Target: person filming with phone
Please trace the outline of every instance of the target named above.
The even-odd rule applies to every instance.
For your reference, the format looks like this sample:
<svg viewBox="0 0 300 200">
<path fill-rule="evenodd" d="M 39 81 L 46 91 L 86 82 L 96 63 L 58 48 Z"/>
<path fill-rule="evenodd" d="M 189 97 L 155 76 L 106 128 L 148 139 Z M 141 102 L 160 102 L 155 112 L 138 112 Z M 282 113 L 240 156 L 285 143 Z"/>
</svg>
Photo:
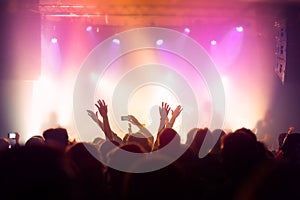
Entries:
<svg viewBox="0 0 300 200">
<path fill-rule="evenodd" d="M 20 136 L 18 132 L 10 132 L 9 134 L 8 132 L 8 136 L 9 144 L 10 142 L 9 148 L 16 148 L 20 147 Z"/>
</svg>

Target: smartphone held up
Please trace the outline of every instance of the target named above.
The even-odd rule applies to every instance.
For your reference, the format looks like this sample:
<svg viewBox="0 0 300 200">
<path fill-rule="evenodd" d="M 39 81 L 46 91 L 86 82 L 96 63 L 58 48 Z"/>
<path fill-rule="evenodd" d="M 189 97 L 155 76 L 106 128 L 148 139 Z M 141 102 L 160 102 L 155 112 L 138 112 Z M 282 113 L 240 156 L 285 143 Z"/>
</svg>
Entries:
<svg viewBox="0 0 300 200">
<path fill-rule="evenodd" d="M 124 121 L 130 121 L 130 116 L 121 116 L 121 120 Z"/>
<path fill-rule="evenodd" d="M 10 145 L 10 148 L 15 146 L 17 143 L 17 133 L 15 132 L 9 132 L 7 137 L 8 137 Z"/>
</svg>

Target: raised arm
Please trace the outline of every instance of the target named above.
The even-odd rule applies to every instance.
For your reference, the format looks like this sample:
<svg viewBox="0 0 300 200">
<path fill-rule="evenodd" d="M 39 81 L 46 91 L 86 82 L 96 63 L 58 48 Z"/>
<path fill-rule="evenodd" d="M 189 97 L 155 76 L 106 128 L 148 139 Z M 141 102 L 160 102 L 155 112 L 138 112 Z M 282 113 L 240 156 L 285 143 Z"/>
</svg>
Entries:
<svg viewBox="0 0 300 200">
<path fill-rule="evenodd" d="M 287 138 L 295 129 L 292 125 L 291 127 L 289 127 L 288 131 L 283 140 L 283 143 L 281 144 L 284 144 Z"/>
<path fill-rule="evenodd" d="M 172 111 L 172 116 L 169 122 L 167 122 L 166 127 L 168 128 L 172 128 L 174 124 L 177 117 L 178 117 L 182 110 L 183 109 L 182 106 L 178 105 L 174 111 Z"/>
<path fill-rule="evenodd" d="M 160 120 L 160 124 L 158 129 L 158 133 L 157 134 L 156 139 L 153 145 L 153 150 L 157 150 L 158 146 L 158 139 L 160 136 L 161 132 L 165 127 L 166 129 L 166 126 L 169 122 L 168 116 L 169 112 L 171 109 L 171 108 L 167 103 L 163 102 L 162 101 L 162 105 L 159 108 Z"/>
<path fill-rule="evenodd" d="M 98 114 L 99 116 L 99 112 L 97 110 L 94 114 L 94 112 L 90 110 L 86 110 L 91 119 L 100 127 L 103 132 L 104 132 L 103 122 L 100 120 Z"/>
<path fill-rule="evenodd" d="M 276 155 L 275 156 L 276 159 L 281 159 L 283 157 L 283 153 L 282 146 L 284 145 L 287 138 L 291 133 L 292 135 L 292 133 L 295 129 L 296 128 L 292 126 L 290 127 L 289 127 L 288 131 L 284 138 L 281 146 L 280 146 L 278 151 Z"/>
<path fill-rule="evenodd" d="M 167 103 L 163 102 L 162 101 L 162 105 L 159 108 L 160 120 L 160 124 L 158 130 L 159 133 L 164 127 L 165 129 L 165 125 L 169 122 L 168 118 L 168 114 L 171 108 L 170 107 Z"/>
<path fill-rule="evenodd" d="M 148 139 L 152 144 L 154 139 L 153 136 L 150 131 L 141 124 L 133 115 L 129 115 L 129 122 L 130 122 L 138 127 L 141 132 L 145 137 L 145 138 L 149 138 Z"/>
<path fill-rule="evenodd" d="M 106 139 L 110 139 L 108 140 L 113 141 L 115 140 L 113 132 L 112 133 L 108 118 L 107 111 L 108 113 L 107 108 L 107 106 L 104 100 L 98 100 L 96 105 L 95 103 L 95 105 L 98 109 L 99 112 L 103 119 L 103 131 L 106 137 Z"/>
</svg>

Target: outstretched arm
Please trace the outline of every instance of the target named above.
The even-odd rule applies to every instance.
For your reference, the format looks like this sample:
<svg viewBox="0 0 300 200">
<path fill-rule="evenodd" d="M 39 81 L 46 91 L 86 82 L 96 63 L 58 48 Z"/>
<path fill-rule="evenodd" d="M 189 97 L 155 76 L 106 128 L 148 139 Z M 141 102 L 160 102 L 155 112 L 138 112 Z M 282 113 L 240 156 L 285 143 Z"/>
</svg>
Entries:
<svg viewBox="0 0 300 200">
<path fill-rule="evenodd" d="M 99 115 L 98 113 L 100 112 L 96 111 L 94 114 L 94 112 L 90 110 L 85 110 L 89 113 L 88 114 L 92 120 L 96 123 L 97 123 L 97 124 L 101 129 L 104 133 L 104 131 L 103 122 L 100 120 L 98 116 Z"/>
<path fill-rule="evenodd" d="M 167 128 L 172 128 L 174 124 L 176 119 L 179 115 L 181 112 L 183 108 L 182 108 L 179 104 L 173 112 L 172 110 L 172 116 L 170 120 L 166 125 Z"/>
<path fill-rule="evenodd" d="M 167 103 L 163 102 L 162 101 L 162 106 L 159 107 L 160 119 L 160 124 L 158 130 L 159 133 L 164 127 L 165 129 L 165 125 L 169 122 L 168 118 L 168 114 L 171 108 L 170 107 Z"/>
<path fill-rule="evenodd" d="M 129 115 L 129 121 L 133 124 L 137 126 L 141 132 L 145 137 L 145 138 L 149 138 L 148 139 L 152 144 L 153 142 L 153 136 L 148 129 L 143 126 L 133 115 Z"/>
<path fill-rule="evenodd" d="M 284 144 L 287 138 L 295 129 L 292 125 L 291 127 L 289 127 L 288 131 L 283 140 L 283 144 Z"/>
<path fill-rule="evenodd" d="M 103 119 L 102 128 L 106 137 L 106 139 L 109 139 L 111 141 L 115 140 L 114 135 L 111 130 L 111 128 L 109 122 L 107 112 L 108 112 L 107 109 L 107 105 L 106 105 L 104 100 L 99 100 L 98 99 L 97 104 L 95 104 L 98 109 L 99 112 Z"/>
<path fill-rule="evenodd" d="M 171 109 L 171 108 L 167 103 L 163 102 L 162 101 L 162 105 L 159 107 L 160 119 L 160 124 L 158 129 L 158 133 L 157 134 L 156 139 L 153 145 L 153 150 L 157 150 L 158 146 L 158 138 L 161 136 L 158 136 L 162 133 L 161 132 L 166 126 L 169 122 L 168 116 L 169 112 Z"/>
<path fill-rule="evenodd" d="M 287 138 L 291 133 L 292 135 L 292 132 L 296 129 L 292 126 L 290 127 L 289 128 L 289 129 L 283 140 L 283 142 L 276 155 L 275 156 L 276 159 L 281 159 L 283 156 L 283 152 L 281 148 L 284 144 Z"/>
</svg>

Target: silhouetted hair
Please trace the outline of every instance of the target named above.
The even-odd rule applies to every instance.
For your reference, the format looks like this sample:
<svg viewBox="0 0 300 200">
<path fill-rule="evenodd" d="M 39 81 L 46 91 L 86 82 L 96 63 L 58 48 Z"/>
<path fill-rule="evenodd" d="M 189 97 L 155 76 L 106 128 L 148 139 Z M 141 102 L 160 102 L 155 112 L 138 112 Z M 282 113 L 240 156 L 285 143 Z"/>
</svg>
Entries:
<svg viewBox="0 0 300 200">
<path fill-rule="evenodd" d="M 64 145 L 68 145 L 68 143 L 69 143 L 67 130 L 64 128 L 52 128 L 45 130 L 43 133 L 43 138 L 44 136 L 46 143 L 49 139 L 50 140 L 60 143 Z"/>
<path fill-rule="evenodd" d="M 45 144 L 44 139 L 42 136 L 32 136 L 32 137 L 28 139 L 25 143 L 25 146 L 30 146 L 43 145 Z"/>
<path fill-rule="evenodd" d="M 158 139 L 158 149 L 162 148 L 170 143 L 174 138 L 175 141 L 174 142 L 179 145 L 180 143 L 180 137 L 176 131 L 174 129 L 170 128 L 166 128 L 162 130 L 157 139 Z"/>
<path fill-rule="evenodd" d="M 9 140 L 6 138 L 0 138 L 0 151 L 4 151 L 8 149 L 9 149 L 9 144 L 10 146 Z"/>
<path fill-rule="evenodd" d="M 289 134 L 285 140 L 281 148 L 284 154 L 284 157 L 293 157 L 299 159 L 300 157 L 300 134 L 298 133 L 291 133 L 293 134 Z"/>
</svg>

